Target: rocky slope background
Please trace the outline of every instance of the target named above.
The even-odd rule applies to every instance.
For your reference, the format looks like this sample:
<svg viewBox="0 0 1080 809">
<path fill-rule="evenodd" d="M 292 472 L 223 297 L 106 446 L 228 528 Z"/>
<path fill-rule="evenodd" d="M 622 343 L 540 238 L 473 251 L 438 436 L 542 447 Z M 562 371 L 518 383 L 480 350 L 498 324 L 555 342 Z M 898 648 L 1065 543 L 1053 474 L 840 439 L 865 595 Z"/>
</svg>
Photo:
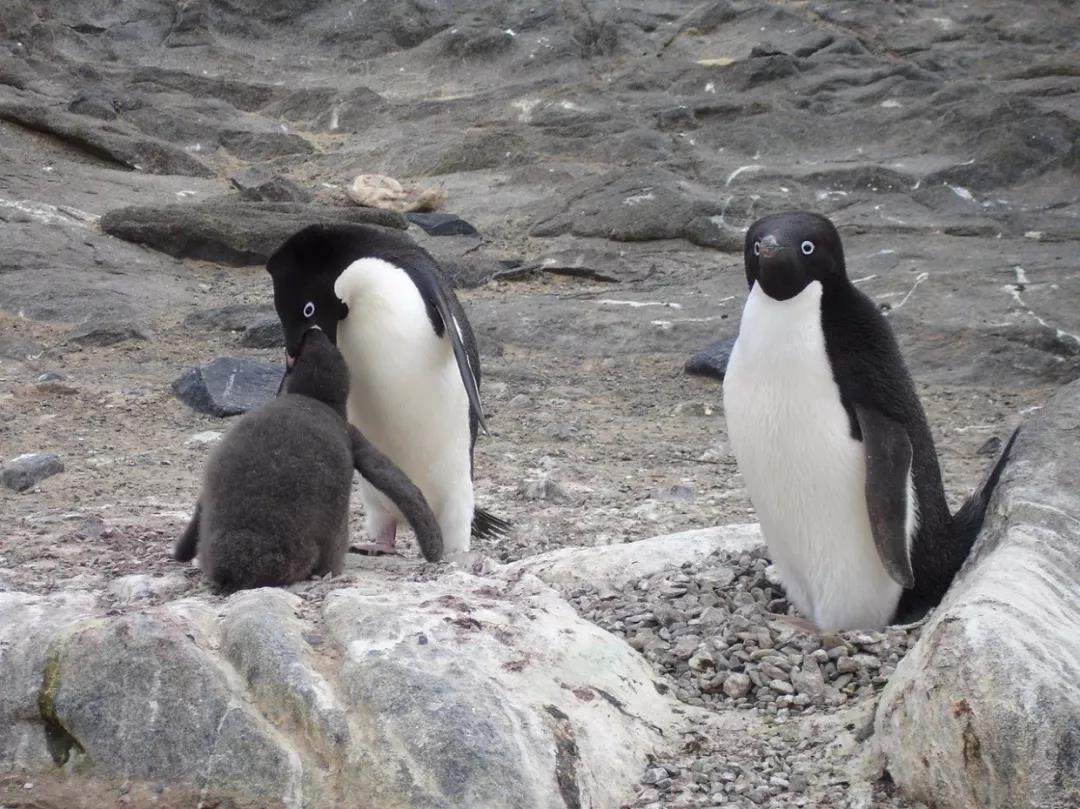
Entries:
<svg viewBox="0 0 1080 809">
<path fill-rule="evenodd" d="M 1074 807 L 1080 780 L 1077 498 L 1080 378 L 1080 77 L 1076 5 L 1066 2 L 564 2 L 556 4 L 289 0 L 133 0 L 123 3 L 51 1 L 0 5 L 0 505 L 0 806 L 543 806 Z M 366 221 L 405 229 L 445 262 L 479 336 L 492 435 L 477 445 L 478 500 L 516 525 L 511 537 L 481 546 L 469 571 L 405 560 L 352 562 L 344 578 L 221 599 L 167 555 L 192 506 L 209 445 L 229 426 L 220 416 L 258 400 L 282 363 L 263 260 L 287 234 L 310 221 Z M 841 227 L 852 277 L 889 315 L 925 401 L 954 505 L 971 489 L 1012 424 L 1027 423 L 979 549 L 944 605 L 923 627 L 811 637 L 770 616 L 787 610 L 727 445 L 717 380 L 742 302 L 741 232 L 758 215 L 795 206 L 825 212 Z M 357 207 L 347 192 L 354 176 L 373 172 L 445 194 L 443 235 L 431 235 L 398 212 Z M 251 390 L 212 391 L 215 371 Z"/>
</svg>

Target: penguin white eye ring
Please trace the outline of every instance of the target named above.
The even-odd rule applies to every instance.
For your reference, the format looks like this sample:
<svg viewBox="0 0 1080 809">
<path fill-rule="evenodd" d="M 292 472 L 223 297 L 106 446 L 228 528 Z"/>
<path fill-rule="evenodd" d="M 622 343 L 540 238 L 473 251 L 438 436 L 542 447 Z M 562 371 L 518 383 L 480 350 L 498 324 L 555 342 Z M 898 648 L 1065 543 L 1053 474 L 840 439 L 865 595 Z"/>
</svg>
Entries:
<svg viewBox="0 0 1080 809">
<path fill-rule="evenodd" d="M 315 311 L 315 306 L 312 301 L 308 301 L 303 308 L 302 313 L 305 318 L 310 318 L 314 315 Z"/>
<path fill-rule="evenodd" d="M 755 256 L 759 256 L 761 247 L 760 241 L 755 241 L 753 247 L 753 252 Z"/>
<path fill-rule="evenodd" d="M 800 248 L 802 253 L 807 256 L 812 255 L 815 249 L 815 246 L 813 242 L 808 240 L 804 240 L 801 244 Z"/>
</svg>

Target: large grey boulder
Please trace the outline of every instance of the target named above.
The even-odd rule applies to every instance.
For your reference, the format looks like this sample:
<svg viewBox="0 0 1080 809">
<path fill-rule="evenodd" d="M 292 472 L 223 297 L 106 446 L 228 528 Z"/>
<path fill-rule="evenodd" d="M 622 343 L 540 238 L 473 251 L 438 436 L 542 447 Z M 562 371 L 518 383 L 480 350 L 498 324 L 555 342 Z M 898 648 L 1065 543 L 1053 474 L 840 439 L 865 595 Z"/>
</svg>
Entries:
<svg viewBox="0 0 1080 809">
<path fill-rule="evenodd" d="M 190 258 L 235 265 L 263 264 L 278 246 L 297 231 L 310 224 L 367 224 L 403 230 L 408 224 L 400 213 L 380 209 L 355 207 L 345 208 L 289 202 L 253 202 L 227 197 L 194 204 L 177 204 L 158 207 L 128 207 L 108 212 L 101 218 L 101 228 L 105 233 L 127 241 L 139 243 L 177 258 Z"/>
<path fill-rule="evenodd" d="M 531 573 L 564 592 L 586 585 L 597 587 L 620 588 L 632 581 L 650 577 L 665 569 L 677 569 L 688 563 L 695 564 L 720 551 L 736 554 L 748 552 L 761 546 L 763 542 L 758 524 L 736 524 L 700 529 L 696 529 L 615 545 L 596 546 L 589 548 L 562 548 L 522 559 L 507 566 L 508 571 Z"/>
<path fill-rule="evenodd" d="M 1080 805 L 1080 494 L 1075 486 L 1080 474 L 1080 381 L 1060 390 L 1022 430 L 995 499 L 994 510 L 965 568 L 884 691 L 876 718 L 876 734 L 888 771 L 906 793 L 941 809 L 1063 809 Z"/>
<path fill-rule="evenodd" d="M 68 776 L 104 783 L 119 777 L 133 790 L 156 783 L 246 805 L 298 807 L 377 806 L 418 809 L 473 806 L 487 809 L 613 807 L 629 802 L 649 756 L 666 751 L 673 726 L 691 710 L 663 694 L 648 663 L 621 640 L 583 619 L 548 586 L 522 571 L 501 570 L 483 577 L 452 570 L 432 581 L 401 581 L 385 571 L 349 571 L 349 580 L 242 592 L 225 599 L 202 595 L 110 614 L 88 593 L 41 595 L 0 592 L 0 770 L 46 775 L 60 767 Z"/>
<path fill-rule="evenodd" d="M 205 365 L 189 369 L 173 383 L 172 387 L 177 397 L 196 411 L 219 417 L 238 415 L 258 407 L 274 398 L 281 384 L 283 371 L 280 366 L 259 362 L 245 358 L 219 357 Z"/>
<path fill-rule="evenodd" d="M 31 488 L 44 479 L 63 472 L 65 467 L 59 456 L 51 453 L 31 453 L 18 456 L 0 464 L 0 481 L 5 487 L 17 492 L 25 491 Z"/>
</svg>

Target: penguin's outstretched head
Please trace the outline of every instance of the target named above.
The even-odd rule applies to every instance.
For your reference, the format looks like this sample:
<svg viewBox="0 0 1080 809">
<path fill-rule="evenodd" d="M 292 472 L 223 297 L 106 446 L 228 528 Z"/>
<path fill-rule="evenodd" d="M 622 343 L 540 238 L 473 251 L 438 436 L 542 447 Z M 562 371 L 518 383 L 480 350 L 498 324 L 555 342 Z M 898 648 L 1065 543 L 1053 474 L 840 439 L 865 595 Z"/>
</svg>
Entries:
<svg viewBox="0 0 1080 809">
<path fill-rule="evenodd" d="M 284 392 L 306 395 L 339 409 L 343 414 L 349 390 L 349 375 L 346 363 L 340 352 L 320 327 L 313 325 L 303 332 L 293 363 L 288 367 L 283 382 Z"/>
</svg>

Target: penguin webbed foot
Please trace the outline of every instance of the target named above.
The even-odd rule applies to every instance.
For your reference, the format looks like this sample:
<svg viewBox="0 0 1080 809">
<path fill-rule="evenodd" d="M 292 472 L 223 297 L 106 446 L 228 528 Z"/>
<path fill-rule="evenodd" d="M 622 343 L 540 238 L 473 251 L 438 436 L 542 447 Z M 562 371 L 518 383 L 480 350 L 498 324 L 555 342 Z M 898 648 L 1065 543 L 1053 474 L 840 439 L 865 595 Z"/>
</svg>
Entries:
<svg viewBox="0 0 1080 809">
<path fill-rule="evenodd" d="M 355 468 L 368 482 L 385 495 L 397 506 L 409 522 L 415 533 L 423 555 L 427 561 L 439 561 L 443 554 L 443 539 L 439 523 L 419 488 L 386 456 L 380 452 L 351 424 L 348 428 Z M 376 549 L 385 544 L 380 536 L 373 544 Z M 393 547 L 393 535 L 388 543 Z M 388 553 L 383 546 L 382 553 Z"/>
<path fill-rule="evenodd" d="M 380 542 L 373 542 L 369 543 L 360 543 L 351 545 L 349 549 L 349 553 L 356 553 L 361 555 L 380 556 L 401 556 L 393 542 L 388 543 Z"/>
<path fill-rule="evenodd" d="M 800 632 L 813 635 L 820 635 L 820 630 L 809 620 L 800 616 L 787 614 L 771 613 L 766 613 L 767 620 L 785 624 Z"/>
<path fill-rule="evenodd" d="M 372 542 L 355 544 L 350 546 L 349 551 L 363 555 L 380 556 L 386 555 L 395 556 L 400 556 L 396 546 L 396 537 L 397 525 L 395 521 L 391 521 L 378 531 Z"/>
</svg>

